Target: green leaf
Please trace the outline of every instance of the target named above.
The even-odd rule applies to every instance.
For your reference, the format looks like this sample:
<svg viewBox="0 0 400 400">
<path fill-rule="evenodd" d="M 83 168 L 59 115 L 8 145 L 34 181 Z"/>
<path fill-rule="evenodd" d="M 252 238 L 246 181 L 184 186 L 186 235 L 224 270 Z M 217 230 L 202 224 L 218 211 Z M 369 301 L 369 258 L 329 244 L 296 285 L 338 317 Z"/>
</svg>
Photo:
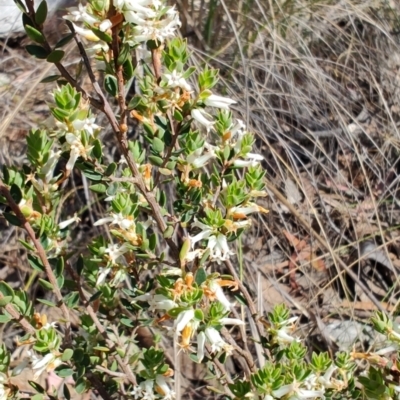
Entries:
<svg viewBox="0 0 400 400">
<path fill-rule="evenodd" d="M 9 323 L 7 322 L 11 321 L 12 318 L 10 316 L 6 315 L 0 315 L 0 323 Z"/>
<path fill-rule="evenodd" d="M 63 386 L 63 392 L 64 396 L 66 399 L 67 400 L 71 400 L 71 395 L 67 385 L 65 383 Z"/>
<path fill-rule="evenodd" d="M 11 197 L 12 197 L 15 202 L 15 203 L 19 204 L 23 197 L 21 189 L 16 184 L 12 184 L 10 190 Z"/>
<path fill-rule="evenodd" d="M 27 34 L 30 39 L 38 43 L 44 43 L 45 41 L 45 39 L 42 33 L 33 27 L 29 25 L 25 25 L 24 27 Z"/>
<path fill-rule="evenodd" d="M 123 76 L 125 80 L 125 81 L 129 81 L 133 76 L 134 74 L 134 70 L 131 58 L 129 58 L 124 62 L 123 67 Z"/>
<path fill-rule="evenodd" d="M 75 391 L 79 394 L 83 394 L 86 390 L 86 382 L 84 378 L 80 378 L 76 380 L 75 387 Z"/>
<path fill-rule="evenodd" d="M 25 48 L 29 54 L 39 59 L 46 59 L 48 55 L 48 51 L 42 47 L 37 45 L 26 45 Z"/>
<path fill-rule="evenodd" d="M 39 259 L 39 258 L 36 257 L 30 254 L 28 254 L 28 261 L 32 268 L 38 271 L 42 272 L 45 270 L 43 265 Z"/>
<path fill-rule="evenodd" d="M 101 143 L 97 138 L 95 141 L 94 139 L 93 146 L 94 146 L 92 151 L 95 158 L 100 159 L 101 159 L 102 155 L 102 147 Z"/>
<path fill-rule="evenodd" d="M 68 294 L 64 299 L 65 304 L 70 308 L 73 308 L 78 304 L 79 300 L 79 293 L 75 291 Z"/>
<path fill-rule="evenodd" d="M 107 92 L 108 93 L 114 97 L 117 95 L 118 91 L 118 87 L 117 80 L 114 76 L 110 75 L 106 75 L 104 81 L 104 85 L 105 89 Z"/>
<path fill-rule="evenodd" d="M 39 278 L 38 281 L 38 282 L 44 289 L 48 290 L 52 290 L 54 289 L 53 285 L 49 282 L 43 279 Z"/>
<path fill-rule="evenodd" d="M 198 286 L 200 286 L 206 281 L 207 277 L 207 275 L 205 269 L 202 267 L 200 267 L 197 271 L 195 277 L 195 281 Z"/>
<path fill-rule="evenodd" d="M 177 109 L 175 109 L 174 112 L 174 119 L 178 121 L 178 122 L 182 122 L 183 120 L 183 116 L 181 112 Z"/>
<path fill-rule="evenodd" d="M 31 397 L 31 400 L 44 400 L 44 395 L 40 393 L 36 394 Z"/>
<path fill-rule="evenodd" d="M 1 298 L 0 299 L 0 307 L 3 307 L 12 302 L 13 297 L 11 296 L 5 296 Z"/>
<path fill-rule="evenodd" d="M 66 365 L 59 365 L 55 370 L 55 372 L 59 377 L 64 378 L 71 376 L 74 372 L 73 370 Z"/>
<path fill-rule="evenodd" d="M 33 381 L 28 381 L 28 382 L 32 388 L 38 392 L 39 393 L 45 394 L 43 393 L 45 393 L 45 389 L 40 385 L 37 383 Z"/>
<path fill-rule="evenodd" d="M 163 231 L 163 236 L 166 240 L 167 239 L 171 238 L 174 232 L 174 227 L 172 226 L 168 226 L 164 232 Z"/>
<path fill-rule="evenodd" d="M 74 35 L 72 32 L 61 39 L 56 43 L 55 48 L 60 48 L 67 44 L 68 43 L 73 39 Z"/>
<path fill-rule="evenodd" d="M 65 53 L 63 50 L 53 50 L 48 56 L 46 60 L 50 63 L 59 63 L 62 59 L 64 57 Z"/>
<path fill-rule="evenodd" d="M 48 83 L 56 81 L 62 76 L 60 75 L 51 75 L 41 80 L 41 83 Z"/>
<path fill-rule="evenodd" d="M 110 176 L 115 172 L 117 168 L 117 164 L 114 162 L 110 164 L 109 164 L 104 174 L 106 176 Z"/>
<path fill-rule="evenodd" d="M 117 61 L 118 65 L 122 65 L 127 61 L 129 56 L 130 56 L 130 48 L 129 44 L 125 43 L 120 49 L 120 50 Z"/>
<path fill-rule="evenodd" d="M 72 349 L 68 348 L 66 349 L 65 349 L 63 353 L 61 358 L 63 362 L 69 361 L 72 357 L 74 353 L 74 351 Z"/>
<path fill-rule="evenodd" d="M 21 226 L 21 222 L 18 217 L 17 217 L 13 214 L 6 212 L 4 212 L 3 215 L 8 222 L 12 225 L 17 226 Z"/>
<path fill-rule="evenodd" d="M 160 166 L 163 164 L 163 159 L 157 156 L 151 155 L 149 157 L 150 162 L 155 165 Z"/>
<path fill-rule="evenodd" d="M 101 291 L 99 291 L 97 292 L 90 297 L 89 301 L 90 302 L 88 303 L 93 302 L 98 299 L 103 295 L 103 292 Z"/>
<path fill-rule="evenodd" d="M 108 43 L 111 43 L 112 41 L 112 37 L 106 33 L 101 31 L 100 29 L 94 28 L 92 27 L 91 29 L 94 34 L 100 39 Z"/>
<path fill-rule="evenodd" d="M 105 193 L 107 191 L 107 187 L 106 185 L 102 183 L 100 183 L 93 185 L 89 186 L 89 189 L 93 191 L 93 192 L 100 193 Z"/>
<path fill-rule="evenodd" d="M 56 304 L 53 302 L 49 301 L 45 299 L 37 299 L 40 303 L 44 304 L 50 307 L 56 307 Z"/>
<path fill-rule="evenodd" d="M 4 281 L 0 281 L 0 293 L 4 296 L 8 296 L 12 298 L 14 298 L 15 294 L 13 289 L 12 289 L 10 285 L 9 285 L 5 282 Z"/>
<path fill-rule="evenodd" d="M 18 8 L 19 8 L 22 13 L 26 13 L 27 12 L 25 6 L 21 0 L 14 0 L 14 2 Z"/>
<path fill-rule="evenodd" d="M 162 153 L 164 151 L 165 145 L 163 141 L 157 137 L 154 137 L 153 141 L 152 142 L 152 147 L 154 151 L 158 153 Z"/>
<path fill-rule="evenodd" d="M 35 20 L 36 24 L 41 25 L 44 23 L 47 17 L 48 9 L 46 0 L 42 0 L 42 1 L 36 11 L 35 16 Z"/>
</svg>

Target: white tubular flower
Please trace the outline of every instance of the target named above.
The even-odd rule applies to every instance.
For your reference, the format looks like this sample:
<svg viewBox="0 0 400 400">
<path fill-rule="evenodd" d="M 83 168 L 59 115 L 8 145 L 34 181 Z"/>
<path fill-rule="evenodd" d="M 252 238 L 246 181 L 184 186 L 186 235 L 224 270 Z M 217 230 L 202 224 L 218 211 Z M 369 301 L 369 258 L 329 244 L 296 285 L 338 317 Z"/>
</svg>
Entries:
<svg viewBox="0 0 400 400">
<path fill-rule="evenodd" d="M 119 246 L 116 244 L 109 244 L 105 252 L 108 256 L 109 260 L 112 264 L 116 264 L 117 259 L 125 253 L 131 250 L 129 248 L 126 244 Z"/>
<path fill-rule="evenodd" d="M 289 335 L 288 331 L 293 330 L 293 323 L 299 318 L 297 317 L 293 317 L 288 320 L 287 320 L 285 325 L 283 326 L 276 332 L 277 338 L 278 343 L 283 344 L 287 344 L 291 343 L 295 341 L 300 343 L 300 339 L 292 337 L 293 336 Z"/>
<path fill-rule="evenodd" d="M 96 286 L 100 286 L 104 284 L 109 273 L 111 272 L 112 268 L 110 267 L 99 267 L 98 276 L 96 282 Z"/>
<path fill-rule="evenodd" d="M 171 88 L 175 88 L 179 87 L 183 90 L 190 92 L 191 91 L 191 87 L 182 76 L 182 74 L 177 72 L 176 70 L 173 70 L 172 73 L 168 73 L 163 75 L 162 80 L 166 87 Z"/>
<path fill-rule="evenodd" d="M 218 280 L 214 280 L 210 281 L 208 286 L 213 295 L 224 307 L 226 311 L 230 310 L 232 306 L 232 302 L 231 304 L 228 299 L 225 295 L 223 290 L 221 286 L 219 285 Z"/>
<path fill-rule="evenodd" d="M 197 336 L 197 356 L 198 362 L 201 362 L 203 360 L 204 356 L 204 351 L 206 339 L 205 333 L 202 330 Z"/>
<path fill-rule="evenodd" d="M 103 20 L 100 24 L 99 27 L 100 31 L 105 32 L 112 27 L 112 23 L 109 19 L 105 19 L 107 20 Z"/>
<path fill-rule="evenodd" d="M 76 223 L 80 222 L 80 218 L 75 214 L 74 216 L 66 220 L 59 223 L 58 225 L 60 230 L 64 229 L 70 225 L 76 222 Z"/>
<path fill-rule="evenodd" d="M 171 379 L 166 378 L 162 375 L 158 375 L 156 376 L 155 385 L 156 383 L 155 389 L 159 395 L 160 393 L 161 397 L 162 395 L 164 400 L 171 400 L 175 399 L 175 391 L 171 390 L 167 382 L 171 382 Z"/>
<path fill-rule="evenodd" d="M 126 230 L 128 230 L 136 227 L 136 225 L 132 218 L 130 217 L 123 216 L 122 213 L 111 213 L 109 217 L 106 217 L 99 220 L 94 223 L 94 226 L 98 226 L 110 223 L 110 225 L 118 225 L 121 229 Z"/>
<path fill-rule="evenodd" d="M 123 6 L 124 11 L 133 11 L 146 18 L 154 18 L 158 15 L 155 11 L 148 7 L 146 7 L 146 5 L 150 5 L 153 3 L 150 1 L 143 1 L 129 0 L 125 0 Z"/>
<path fill-rule="evenodd" d="M 78 137 L 71 133 L 67 133 L 65 136 L 66 141 L 69 146 L 70 152 L 70 157 L 67 163 L 66 167 L 67 171 L 71 171 L 74 167 L 75 163 L 80 156 L 86 159 L 87 157 L 88 152 L 92 149 L 92 146 L 88 147 L 84 146 L 81 141 Z"/>
<path fill-rule="evenodd" d="M 194 311 L 193 309 L 189 309 L 184 311 L 180 313 L 175 321 L 175 329 L 177 333 L 180 333 L 194 318 Z"/>
<path fill-rule="evenodd" d="M 317 379 L 318 381 L 325 389 L 336 388 L 336 387 L 335 383 L 331 381 L 333 373 L 339 368 L 333 364 L 327 369 L 327 370 L 323 376 L 321 376 Z"/>
<path fill-rule="evenodd" d="M 209 152 L 201 156 L 199 156 L 195 153 L 190 154 L 187 158 L 186 161 L 191 165 L 193 169 L 196 169 L 201 168 L 207 164 L 210 159 L 215 158 L 215 153 L 213 152 Z"/>
<path fill-rule="evenodd" d="M 208 242 L 207 248 L 210 249 L 210 256 L 211 260 L 220 263 L 221 261 L 225 261 L 229 259 L 230 255 L 234 255 L 234 252 L 230 250 L 228 245 L 226 236 L 220 233 L 216 235 L 210 236 Z"/>
<path fill-rule="evenodd" d="M 62 363 L 61 359 L 56 356 L 52 353 L 48 353 L 42 358 L 37 357 L 35 354 L 31 354 L 32 364 L 32 369 L 34 373 L 33 379 L 36 380 L 41 376 L 43 372 L 48 371 L 46 372 L 50 372 L 52 371 L 60 365 L 62 364 Z"/>
<path fill-rule="evenodd" d="M 219 321 L 220 324 L 225 325 L 233 325 L 244 326 L 245 324 L 245 322 L 239 319 L 235 318 L 221 318 Z"/>
<path fill-rule="evenodd" d="M 72 22 L 84 22 L 90 25 L 93 25 L 99 21 L 98 19 L 88 13 L 86 7 L 79 3 L 78 7 L 75 7 L 67 8 L 69 15 L 64 16 L 63 18 Z"/>
<path fill-rule="evenodd" d="M 246 160 L 243 160 L 239 159 L 235 160 L 233 164 L 234 166 L 244 168 L 242 167 L 247 167 L 251 166 L 254 167 L 258 165 L 260 161 L 261 161 L 265 158 L 259 154 L 249 153 L 246 155 Z"/>
<path fill-rule="evenodd" d="M 132 11 L 124 11 L 124 16 L 126 21 L 132 24 L 135 24 L 139 26 L 146 25 L 147 21 L 141 15 L 136 12 Z"/>
<path fill-rule="evenodd" d="M 195 222 L 191 225 L 194 227 L 199 227 L 202 231 L 198 234 L 192 237 L 189 237 L 192 248 L 199 241 L 204 240 L 202 239 L 207 239 L 211 236 L 213 232 L 213 228 L 195 219 Z"/>
<path fill-rule="evenodd" d="M 50 155 L 46 163 L 42 166 L 39 173 L 45 175 L 45 179 L 48 183 L 53 177 L 54 169 L 61 155 L 61 151 L 54 152 L 53 150 L 50 150 Z"/>
<path fill-rule="evenodd" d="M 142 395 L 141 400 L 152 400 L 156 399 L 156 395 L 155 397 L 153 386 L 154 388 L 154 381 L 152 380 L 147 380 L 145 381 L 140 383 L 140 386 L 142 390 L 141 397 Z"/>
<path fill-rule="evenodd" d="M 0 400 L 7 400 L 10 390 L 5 388 L 5 385 L 4 385 L 7 380 L 6 376 L 4 374 L 0 373 Z"/>
<path fill-rule="evenodd" d="M 81 36 L 90 41 L 94 41 L 95 42 L 100 41 L 100 38 L 95 35 L 92 30 L 84 28 L 82 28 L 74 24 L 73 24 L 75 31 Z"/>
<path fill-rule="evenodd" d="M 83 120 L 77 119 L 72 122 L 72 124 L 73 128 L 77 131 L 85 130 L 86 131 L 92 136 L 93 136 L 95 131 L 101 129 L 101 127 L 94 123 L 95 121 L 95 117 L 90 117 L 92 118 L 87 118 Z"/>
<path fill-rule="evenodd" d="M 168 311 L 174 308 L 178 307 L 177 303 L 165 296 L 160 294 L 155 294 L 148 302 L 150 306 L 148 311 L 163 310 Z"/>
<path fill-rule="evenodd" d="M 207 129 L 207 133 L 213 127 L 214 123 L 214 121 L 212 121 L 206 118 L 207 115 L 207 117 L 211 117 L 210 115 L 200 109 L 193 109 L 192 108 L 191 113 L 192 118 L 202 125 Z"/>
<path fill-rule="evenodd" d="M 228 215 L 233 217 L 233 219 L 242 219 L 246 218 L 249 214 L 257 212 L 267 213 L 270 212 L 266 209 L 254 203 L 249 203 L 245 206 L 237 206 L 233 207 L 228 210 Z"/>
<path fill-rule="evenodd" d="M 205 104 L 210 107 L 214 107 L 224 109 L 229 109 L 229 106 L 236 103 L 237 102 L 231 99 L 215 95 L 212 94 L 204 100 Z"/>
<path fill-rule="evenodd" d="M 211 345 L 211 352 L 218 352 L 222 350 L 227 351 L 228 355 L 232 353 L 233 348 L 223 340 L 220 334 L 215 328 L 211 327 L 207 327 L 205 330 L 205 335 L 208 341 Z"/>
</svg>

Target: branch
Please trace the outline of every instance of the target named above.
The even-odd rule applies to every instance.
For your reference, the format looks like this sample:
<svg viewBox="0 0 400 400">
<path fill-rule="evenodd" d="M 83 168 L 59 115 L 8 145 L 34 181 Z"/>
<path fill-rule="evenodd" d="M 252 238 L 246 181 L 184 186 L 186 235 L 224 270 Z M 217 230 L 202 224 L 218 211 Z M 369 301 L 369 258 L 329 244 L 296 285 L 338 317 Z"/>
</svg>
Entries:
<svg viewBox="0 0 400 400">
<path fill-rule="evenodd" d="M 68 344 L 70 341 L 70 329 L 71 327 L 68 309 L 64 302 L 63 296 L 59 287 L 58 286 L 56 278 L 48 260 L 44 249 L 40 242 L 36 237 L 35 233 L 32 227 L 21 211 L 18 205 L 12 197 L 9 190 L 0 179 L 0 194 L 6 198 L 8 204 L 17 217 L 28 234 L 33 244 L 44 267 L 47 276 L 51 284 L 59 306 L 61 309 L 66 321 L 66 326 L 65 339 Z"/>
<path fill-rule="evenodd" d="M 34 327 L 30 324 L 28 320 L 17 311 L 11 303 L 8 303 L 8 304 L 4 306 L 5 310 L 11 315 L 13 319 L 17 321 L 25 331 L 26 332 L 32 335 L 34 335 L 36 331 Z M 0 293 L 0 300 L 4 297 L 2 293 Z"/>
</svg>

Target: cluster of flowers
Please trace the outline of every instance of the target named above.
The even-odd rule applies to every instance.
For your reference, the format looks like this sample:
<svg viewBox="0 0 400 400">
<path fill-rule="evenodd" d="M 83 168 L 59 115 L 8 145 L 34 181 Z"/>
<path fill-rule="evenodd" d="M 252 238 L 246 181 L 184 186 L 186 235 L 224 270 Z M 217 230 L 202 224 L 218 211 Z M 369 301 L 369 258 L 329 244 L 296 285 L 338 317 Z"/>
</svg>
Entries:
<svg viewBox="0 0 400 400">
<path fill-rule="evenodd" d="M 108 19 L 110 3 L 106 1 L 102 2 L 93 1 L 85 6 L 81 4 L 77 7 L 73 7 L 68 9 L 69 14 L 64 18 L 74 23 L 75 31 L 83 37 L 90 41 L 98 42 L 92 49 L 106 53 L 109 49 L 107 42 L 101 40 L 101 35 L 96 35 L 96 29 L 107 34 L 113 26 L 123 23 L 130 24 L 129 29 L 125 30 L 126 34 L 123 41 L 132 47 L 152 40 L 160 44 L 164 43 L 166 40 L 176 36 L 176 31 L 180 26 L 179 16 L 174 7 L 166 7 L 161 0 L 118 0 L 113 2 L 115 8 L 117 13 Z"/>
</svg>

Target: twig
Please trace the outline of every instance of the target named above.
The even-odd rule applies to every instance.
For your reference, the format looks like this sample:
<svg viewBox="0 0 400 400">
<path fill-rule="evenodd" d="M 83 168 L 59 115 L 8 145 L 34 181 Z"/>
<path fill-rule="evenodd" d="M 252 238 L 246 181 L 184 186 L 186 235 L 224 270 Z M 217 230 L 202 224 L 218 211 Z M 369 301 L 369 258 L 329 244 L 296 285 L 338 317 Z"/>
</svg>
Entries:
<svg viewBox="0 0 400 400">
<path fill-rule="evenodd" d="M 70 343 L 70 329 L 71 327 L 69 315 L 69 311 L 66 305 L 65 305 L 63 296 L 57 282 L 56 278 L 48 260 L 46 253 L 40 242 L 37 238 L 30 224 L 22 213 L 18 205 L 12 197 L 9 190 L 0 179 L 0 192 L 6 199 L 8 204 L 17 217 L 28 234 L 33 244 L 44 267 L 47 276 L 52 287 L 58 303 L 58 305 L 61 309 L 66 321 L 66 326 L 65 339 L 66 343 Z"/>
<path fill-rule="evenodd" d="M 28 320 L 17 311 L 11 303 L 8 303 L 8 304 L 4 306 L 5 310 L 10 314 L 13 319 L 17 321 L 26 332 L 33 335 L 36 331 L 34 327 L 30 324 Z M 0 300 L 4 297 L 2 293 L 0 293 Z"/>
<path fill-rule="evenodd" d="M 259 333 L 260 337 L 264 337 L 264 330 L 263 326 L 258 320 L 258 313 L 253 303 L 253 300 L 246 288 L 240 280 L 234 267 L 230 260 L 226 260 L 225 263 L 230 273 L 238 283 L 239 289 L 242 293 L 246 301 L 247 305 L 254 320 L 256 324 L 258 333 Z"/>
</svg>

